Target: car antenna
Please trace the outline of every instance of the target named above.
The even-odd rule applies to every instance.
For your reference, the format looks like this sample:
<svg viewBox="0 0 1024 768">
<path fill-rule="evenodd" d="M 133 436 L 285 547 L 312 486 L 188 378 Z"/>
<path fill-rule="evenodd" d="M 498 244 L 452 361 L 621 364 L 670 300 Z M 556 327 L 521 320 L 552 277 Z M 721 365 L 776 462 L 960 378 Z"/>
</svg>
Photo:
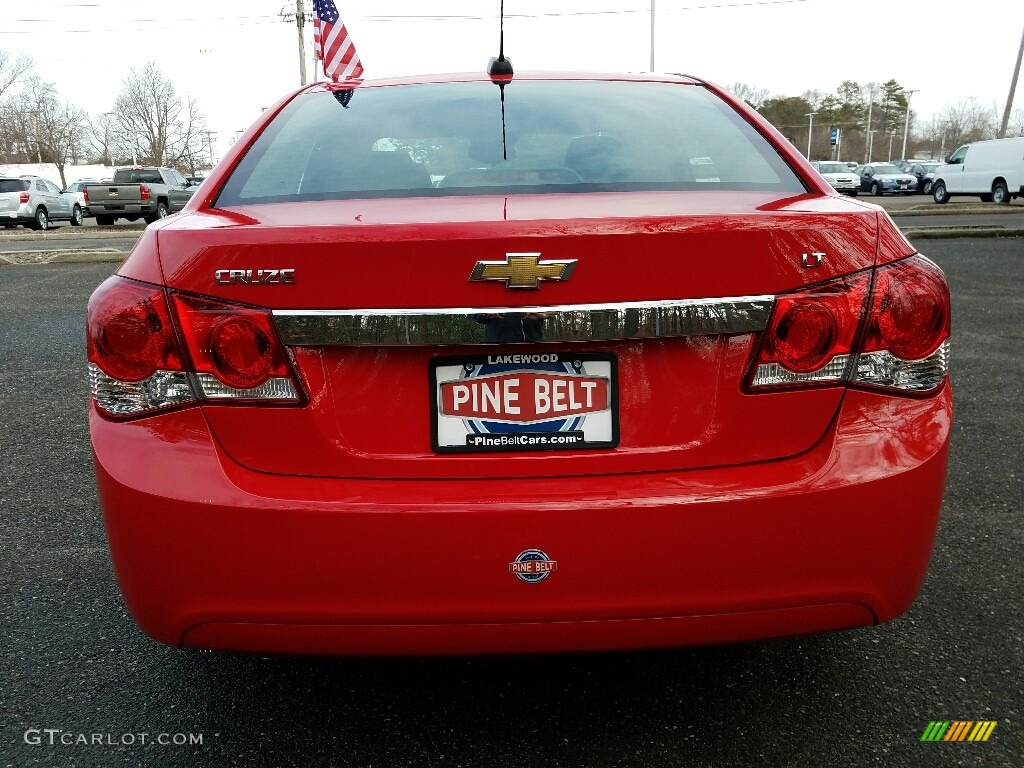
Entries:
<svg viewBox="0 0 1024 768">
<path fill-rule="evenodd" d="M 500 85 L 505 85 L 496 78 L 506 78 L 505 82 L 511 79 L 514 72 L 511 60 L 504 57 L 503 40 L 503 8 L 504 2 L 501 0 L 500 9 L 499 57 L 491 57 L 488 63 L 486 73 Z"/>
<path fill-rule="evenodd" d="M 499 86 L 502 116 L 503 159 L 507 160 L 507 149 L 505 107 L 505 87 L 511 80 L 514 72 L 511 60 L 504 57 L 503 34 L 503 23 L 504 17 L 503 8 L 504 2 L 501 0 L 500 9 L 499 56 L 490 58 L 487 67 L 487 73 L 495 83 Z"/>
</svg>

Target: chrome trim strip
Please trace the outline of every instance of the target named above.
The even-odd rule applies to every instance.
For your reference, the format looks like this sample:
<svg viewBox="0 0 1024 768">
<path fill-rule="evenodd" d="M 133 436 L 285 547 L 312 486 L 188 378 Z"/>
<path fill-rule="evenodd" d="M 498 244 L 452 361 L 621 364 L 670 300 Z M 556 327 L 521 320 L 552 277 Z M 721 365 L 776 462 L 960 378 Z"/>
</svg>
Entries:
<svg viewBox="0 0 1024 768">
<path fill-rule="evenodd" d="M 766 327 L 774 301 L 773 295 L 728 298 L 675 300 L 631 303 L 475 308 L 314 310 L 273 310 L 274 320 L 282 341 L 289 346 L 365 345 L 380 346 L 431 345 L 484 345 L 484 322 L 474 318 L 492 314 L 517 315 L 544 314 L 544 343 L 595 341 L 751 333 L 763 331 Z"/>
</svg>

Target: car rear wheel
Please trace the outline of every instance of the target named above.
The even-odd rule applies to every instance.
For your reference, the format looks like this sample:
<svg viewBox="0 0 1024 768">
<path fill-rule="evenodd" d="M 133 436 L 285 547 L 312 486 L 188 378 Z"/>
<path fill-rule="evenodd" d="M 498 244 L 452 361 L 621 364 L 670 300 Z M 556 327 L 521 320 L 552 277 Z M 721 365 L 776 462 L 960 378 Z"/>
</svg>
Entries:
<svg viewBox="0 0 1024 768">
<path fill-rule="evenodd" d="M 46 209 L 41 206 L 37 208 L 32 226 L 33 229 L 41 231 L 46 231 L 49 227 L 49 219 Z"/>
<path fill-rule="evenodd" d="M 1005 183 L 1000 181 L 995 183 L 992 189 L 991 198 L 994 203 L 1001 204 L 1008 204 L 1010 201 L 1010 197 L 1008 188 Z"/>
<path fill-rule="evenodd" d="M 945 204 L 950 200 L 944 182 L 941 181 L 933 183 L 931 191 L 932 193 L 933 201 L 938 204 Z"/>
<path fill-rule="evenodd" d="M 169 210 L 166 203 L 159 201 L 155 213 L 144 218 L 147 223 L 152 223 L 160 219 L 165 218 L 169 215 Z"/>
<path fill-rule="evenodd" d="M 115 221 L 115 217 L 106 215 L 97 215 L 95 218 L 97 225 L 104 226 L 108 226 L 113 225 Z"/>
<path fill-rule="evenodd" d="M 927 195 L 931 194 L 932 187 L 932 183 L 930 180 L 925 182 L 922 191 L 923 195 Z"/>
<path fill-rule="evenodd" d="M 870 189 L 872 196 L 882 196 L 883 192 L 881 187 L 878 182 L 873 182 Z"/>
<path fill-rule="evenodd" d="M 71 219 L 71 225 L 76 227 L 82 225 L 84 220 L 83 214 L 80 206 L 76 205 L 73 209 Z"/>
<path fill-rule="evenodd" d="M 985 203 L 989 203 L 993 202 L 993 194 L 989 193 L 979 195 L 980 200 Z"/>
</svg>

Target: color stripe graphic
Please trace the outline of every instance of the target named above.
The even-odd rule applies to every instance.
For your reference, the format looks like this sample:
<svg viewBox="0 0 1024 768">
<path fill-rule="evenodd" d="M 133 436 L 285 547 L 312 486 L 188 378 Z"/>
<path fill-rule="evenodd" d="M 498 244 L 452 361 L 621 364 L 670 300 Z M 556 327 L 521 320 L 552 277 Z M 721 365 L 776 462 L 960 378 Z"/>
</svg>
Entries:
<svg viewBox="0 0 1024 768">
<path fill-rule="evenodd" d="M 923 742 L 958 742 L 969 741 L 973 742 L 988 741 L 998 721 L 930 721 L 920 739 Z"/>
</svg>

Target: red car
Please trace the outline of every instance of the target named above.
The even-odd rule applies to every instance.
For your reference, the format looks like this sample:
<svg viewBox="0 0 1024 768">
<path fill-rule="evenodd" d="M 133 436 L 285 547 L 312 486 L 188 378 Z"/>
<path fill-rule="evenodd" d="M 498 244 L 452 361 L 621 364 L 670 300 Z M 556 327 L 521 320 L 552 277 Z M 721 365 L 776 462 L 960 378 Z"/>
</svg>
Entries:
<svg viewBox="0 0 1024 768">
<path fill-rule="evenodd" d="M 91 296 L 87 315 L 91 435 L 99 494 L 118 580 L 128 607 L 143 632 L 169 645 L 261 652 L 371 655 L 513 653 L 677 646 L 835 630 L 889 621 L 908 610 L 928 566 L 943 493 L 951 424 L 949 288 L 941 271 L 907 242 L 880 208 L 835 194 L 781 135 L 742 102 L 691 77 L 519 75 L 501 80 L 469 75 L 307 87 L 267 109 L 181 213 L 148 227 L 124 265 Z"/>
</svg>

